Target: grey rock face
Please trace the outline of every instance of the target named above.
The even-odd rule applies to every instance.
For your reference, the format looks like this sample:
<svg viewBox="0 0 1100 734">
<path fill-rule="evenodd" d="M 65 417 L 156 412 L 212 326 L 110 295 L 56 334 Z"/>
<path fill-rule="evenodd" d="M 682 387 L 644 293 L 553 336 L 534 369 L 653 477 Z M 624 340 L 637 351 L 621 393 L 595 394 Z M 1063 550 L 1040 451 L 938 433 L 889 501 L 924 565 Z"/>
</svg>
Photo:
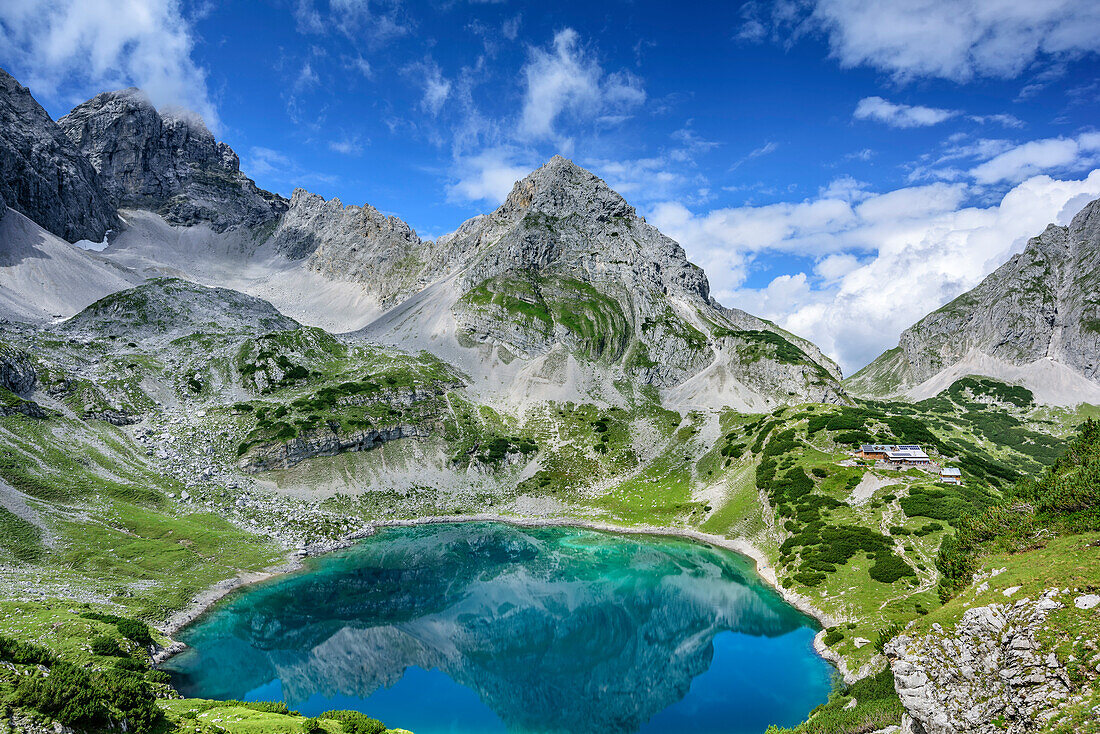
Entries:
<svg viewBox="0 0 1100 734">
<path fill-rule="evenodd" d="M 28 354 L 19 350 L 0 344 L 0 386 L 17 395 L 22 396 L 30 395 L 34 391 L 37 384 L 37 374 Z"/>
<path fill-rule="evenodd" d="M 1057 600 L 1058 592 L 1055 588 L 1036 600 L 1023 599 L 1014 603 L 996 604 L 968 609 L 952 632 L 934 629 L 923 637 L 898 636 L 885 648 L 895 677 L 895 687 L 910 718 L 909 730 L 926 734 L 1021 734 L 1038 730 L 1070 693 L 1070 678 L 1054 654 L 1044 651 L 1036 638 L 1048 613 L 1064 605 Z"/>
<path fill-rule="evenodd" d="M 261 190 L 239 170 L 239 158 L 229 146 L 216 140 L 199 118 L 189 115 L 158 112 L 140 90 L 134 88 L 99 95 L 75 108 L 58 122 L 68 138 L 88 159 L 98 172 L 106 189 L 117 206 L 148 209 L 158 212 L 170 223 L 180 225 L 207 223 L 218 232 L 240 225 L 257 226 L 274 220 L 286 207 L 286 201 L 277 195 Z"/>
<path fill-rule="evenodd" d="M 421 279 L 425 265 L 424 255 L 429 248 L 406 223 L 396 217 L 384 215 L 371 206 L 344 206 L 337 197 L 327 201 L 315 194 L 297 188 L 292 196 L 288 210 L 276 227 L 269 241 L 276 250 L 292 260 L 307 259 L 308 268 L 328 278 L 364 283 L 376 294 L 382 309 L 394 305 L 425 284 Z"/>
<path fill-rule="evenodd" d="M 107 230 L 117 226 L 117 216 L 94 168 L 26 89 L 5 71 L 0 68 L 0 217 L 8 205 L 51 232 L 71 242 L 83 239 L 101 241 Z"/>
<path fill-rule="evenodd" d="M 514 352 L 528 357 L 546 353 L 557 344 L 564 344 L 570 351 L 613 363 L 644 382 L 660 387 L 673 387 L 715 363 L 736 380 L 780 402 L 792 399 L 843 400 L 835 374 L 821 367 L 804 349 L 797 364 L 778 360 L 765 348 L 747 356 L 741 350 L 745 329 L 781 333 L 774 326 L 740 311 L 721 308 L 711 300 L 707 278 L 699 267 L 689 262 L 681 246 L 645 222 L 620 195 L 595 175 L 558 156 L 516 184 L 503 205 L 490 215 L 472 219 L 453 234 L 435 241 L 427 270 L 438 273 L 461 266 L 461 281 L 466 294 L 454 310 L 460 326 L 476 340 L 501 342 Z"/>
<path fill-rule="evenodd" d="M 972 348 L 1016 366 L 1047 358 L 1065 365 L 1089 379 L 1100 382 L 1100 199 L 1087 204 L 1073 219 L 1069 226 L 1049 225 L 1043 233 L 1029 241 L 1024 251 L 994 271 L 976 287 L 929 315 L 902 333 L 898 349 L 888 351 L 851 379 L 853 389 L 869 394 L 883 394 L 920 383 L 963 359 Z"/>
<path fill-rule="evenodd" d="M 254 446 L 240 460 L 240 468 L 249 473 L 279 468 L 289 468 L 304 460 L 319 456 L 333 456 L 341 453 L 370 450 L 381 446 L 387 442 L 404 438 L 423 438 L 430 435 L 429 427 L 422 425 L 400 424 L 395 426 L 344 433 L 334 429 L 310 431 L 285 443 L 276 442 Z"/>
</svg>

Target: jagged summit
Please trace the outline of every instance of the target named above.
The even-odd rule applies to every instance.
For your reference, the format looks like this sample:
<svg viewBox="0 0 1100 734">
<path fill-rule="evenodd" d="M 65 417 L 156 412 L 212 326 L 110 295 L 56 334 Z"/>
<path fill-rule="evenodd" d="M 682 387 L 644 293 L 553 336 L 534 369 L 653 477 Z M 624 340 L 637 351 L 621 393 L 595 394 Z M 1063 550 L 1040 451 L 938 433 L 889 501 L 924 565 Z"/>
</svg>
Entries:
<svg viewBox="0 0 1100 734">
<path fill-rule="evenodd" d="M 505 201 L 497 211 L 501 216 L 508 216 L 519 211 L 534 211 L 550 216 L 562 218 L 574 215 L 593 217 L 605 221 L 618 217 L 636 217 L 635 209 L 596 175 L 560 155 L 555 155 L 546 163 L 515 184 Z"/>
<path fill-rule="evenodd" d="M 1087 204 L 1067 226 L 1048 225 L 1042 234 L 1030 240 L 1024 250 L 993 272 L 975 287 L 903 331 L 897 348 L 888 351 L 850 378 L 847 386 L 855 392 L 872 396 L 905 395 L 918 398 L 927 397 L 947 387 L 953 380 L 971 373 L 1020 383 L 1034 391 L 1039 401 L 1058 404 L 1100 401 L 1100 199 Z"/>
<path fill-rule="evenodd" d="M 118 221 L 111 202 L 94 168 L 32 96 L 30 91 L 0 68 L 0 215 L 8 205 L 48 231 L 71 242 L 83 239 L 101 242 L 107 230 L 117 226 Z"/>
<path fill-rule="evenodd" d="M 240 171 L 238 155 L 227 144 L 217 141 L 198 116 L 182 110 L 158 111 L 143 91 L 133 88 L 99 94 L 76 107 L 57 122 L 68 138 L 92 163 L 116 206 L 154 210 L 174 225 L 208 224 L 218 232 L 240 225 L 257 226 L 273 220 L 286 209 L 285 199 L 260 189 Z"/>
</svg>

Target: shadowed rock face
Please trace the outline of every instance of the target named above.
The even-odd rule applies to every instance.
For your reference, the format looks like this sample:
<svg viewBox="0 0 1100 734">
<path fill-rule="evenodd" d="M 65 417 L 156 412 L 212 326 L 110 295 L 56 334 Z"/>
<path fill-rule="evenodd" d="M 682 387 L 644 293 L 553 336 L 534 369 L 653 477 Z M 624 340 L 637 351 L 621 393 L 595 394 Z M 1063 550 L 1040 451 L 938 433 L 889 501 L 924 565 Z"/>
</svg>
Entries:
<svg viewBox="0 0 1100 734">
<path fill-rule="evenodd" d="M 24 352 L 0 344 L 0 387 L 20 396 L 27 396 L 33 392 L 37 383 L 37 375 L 29 356 Z"/>
<path fill-rule="evenodd" d="M 409 666 L 440 669 L 455 681 L 474 690 L 512 731 L 632 732 L 656 712 L 683 698 L 693 679 L 711 665 L 714 635 L 731 630 L 757 636 L 778 636 L 802 626 L 804 619 L 758 585 L 730 555 L 686 543 L 639 541 L 568 529 L 525 530 L 488 523 L 389 530 L 341 555 L 325 559 L 320 570 L 261 586 L 221 607 L 183 636 L 194 651 L 172 660 L 183 692 L 219 697 L 239 696 L 277 678 L 289 703 L 302 702 L 314 694 L 364 697 L 399 680 Z"/>
<path fill-rule="evenodd" d="M 5 71 L 0 68 L 0 217 L 7 205 L 20 212 L 50 232 L 71 242 L 83 239 L 101 241 L 107 230 L 118 225 L 114 208 L 93 167 L 25 88 Z"/>
<path fill-rule="evenodd" d="M 152 209 L 174 225 L 207 223 L 218 232 L 237 225 L 258 226 L 275 219 L 286 207 L 285 199 L 260 189 L 239 170 L 239 158 L 229 146 L 216 140 L 199 118 L 187 114 L 159 113 L 141 90 L 131 88 L 99 95 L 75 108 L 58 122 L 68 138 L 88 159 L 98 172 L 113 201 L 120 207 Z"/>
</svg>

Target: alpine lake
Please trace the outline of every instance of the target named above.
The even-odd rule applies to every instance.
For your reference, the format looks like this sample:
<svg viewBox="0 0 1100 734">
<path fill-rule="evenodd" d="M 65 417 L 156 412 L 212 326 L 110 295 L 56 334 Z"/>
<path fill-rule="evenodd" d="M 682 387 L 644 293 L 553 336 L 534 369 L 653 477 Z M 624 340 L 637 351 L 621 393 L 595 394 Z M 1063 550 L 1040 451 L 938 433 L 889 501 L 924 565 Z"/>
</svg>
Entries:
<svg viewBox="0 0 1100 734">
<path fill-rule="evenodd" d="M 835 670 L 811 649 L 817 624 L 787 603 L 756 574 L 752 561 L 735 554 L 686 540 L 558 527 L 526 528 L 487 522 L 388 528 L 347 549 L 308 560 L 304 569 L 235 591 L 176 636 L 190 647 L 164 664 L 177 688 L 188 697 L 282 702 L 310 717 L 333 709 L 352 709 L 419 734 L 513 733 L 626 734 L 635 732 L 762 733 L 770 724 L 793 726 L 829 697 Z"/>
</svg>

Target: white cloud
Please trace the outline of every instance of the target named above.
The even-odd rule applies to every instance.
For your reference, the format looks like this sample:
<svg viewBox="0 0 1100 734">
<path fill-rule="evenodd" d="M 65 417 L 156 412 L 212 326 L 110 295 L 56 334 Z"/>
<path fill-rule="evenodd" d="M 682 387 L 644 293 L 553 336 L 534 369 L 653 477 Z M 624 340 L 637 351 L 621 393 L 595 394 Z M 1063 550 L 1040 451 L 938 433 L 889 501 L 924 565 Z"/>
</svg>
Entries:
<svg viewBox="0 0 1100 734">
<path fill-rule="evenodd" d="M 293 164 L 288 157 L 278 151 L 268 148 L 255 146 L 250 149 L 247 161 L 247 170 L 251 176 L 278 176 L 293 168 Z"/>
<path fill-rule="evenodd" d="M 898 333 L 931 311 L 973 286 L 1053 221 L 1065 224 L 1087 201 L 1100 196 L 1100 169 L 1081 180 L 1057 180 L 1041 174 L 1016 185 L 997 204 L 987 207 L 961 206 L 969 190 L 965 184 L 932 184 L 867 196 L 855 204 L 829 195 L 799 203 L 717 210 L 698 216 L 679 203 L 666 203 L 655 207 L 648 220 L 682 243 L 691 259 L 706 268 L 718 300 L 773 319 L 794 332 L 812 339 L 851 372 L 896 343 Z M 801 255 L 814 262 L 811 276 L 804 273 L 785 274 L 759 290 L 743 287 L 753 262 L 771 251 Z"/>
<path fill-rule="evenodd" d="M 437 115 L 448 98 L 451 92 L 451 82 L 444 77 L 439 67 L 433 62 L 429 61 L 417 66 L 423 74 L 422 81 L 424 88 L 424 93 L 421 103 L 421 108 L 433 115 Z"/>
<path fill-rule="evenodd" d="M 1013 115 L 1005 113 L 1000 114 L 982 115 L 970 115 L 968 119 L 981 124 L 998 124 L 1007 128 L 1021 128 L 1025 126 L 1024 122 Z"/>
<path fill-rule="evenodd" d="M 178 0 L 154 2 L 102 0 L 5 0 L 0 3 L 0 57 L 6 58 L 9 71 L 36 93 L 59 99 L 65 93 L 89 97 L 103 90 L 134 85 L 143 88 L 156 106 L 179 105 L 201 114 L 210 130 L 219 130 L 218 114 L 207 89 L 206 72 L 192 60 L 194 40 L 190 24 L 181 12 Z"/>
<path fill-rule="evenodd" d="M 1017 76 L 1040 58 L 1069 59 L 1100 51 L 1100 3 L 1074 0 L 894 0 L 817 0 L 809 21 L 826 32 L 832 53 L 844 67 L 866 65 L 887 71 L 902 81 L 916 77 L 938 77 L 965 82 L 977 76 L 1008 78 Z"/>
<path fill-rule="evenodd" d="M 330 0 L 327 14 L 323 14 L 312 0 L 297 0 L 294 15 L 299 33 L 323 35 L 334 29 L 353 39 L 364 39 L 373 46 L 410 33 L 410 26 L 399 17 L 400 3 L 365 0 Z"/>
<path fill-rule="evenodd" d="M 519 29 L 521 23 L 522 17 L 521 15 L 517 15 L 512 18 L 505 20 L 502 26 L 501 32 L 505 39 L 513 41 L 517 38 Z"/>
<path fill-rule="evenodd" d="M 495 205 L 502 203 L 517 181 L 523 178 L 537 166 L 529 153 L 507 146 L 485 149 L 478 154 L 459 158 L 454 164 L 453 173 L 457 180 L 447 186 L 448 198 L 453 201 L 488 201 Z"/>
<path fill-rule="evenodd" d="M 551 49 L 531 48 L 529 61 L 522 70 L 525 91 L 524 102 L 517 133 L 524 140 L 553 140 L 558 138 L 556 127 L 562 114 L 571 114 L 576 121 L 589 121 L 603 117 L 606 121 L 626 113 L 644 102 L 646 96 L 640 81 L 627 71 L 605 74 L 599 63 L 580 47 L 578 34 L 570 27 L 556 33 Z"/>
<path fill-rule="evenodd" d="M 330 150 L 343 155 L 354 156 L 360 155 L 364 147 L 357 136 L 346 136 L 335 140 L 329 141 L 328 146 Z"/>
<path fill-rule="evenodd" d="M 311 89 L 318 85 L 320 80 L 318 74 L 313 70 L 310 62 L 306 61 L 301 68 L 293 84 L 293 89 L 297 94 Z"/>
<path fill-rule="evenodd" d="M 349 57 L 345 58 L 345 67 L 349 69 L 357 72 L 367 79 L 373 78 L 373 70 L 368 60 L 359 55 L 355 57 Z"/>
<path fill-rule="evenodd" d="M 878 96 L 871 96 L 860 100 L 853 114 L 856 119 L 879 121 L 896 128 L 908 128 L 935 125 L 959 114 L 958 111 L 916 105 L 896 104 Z"/>
<path fill-rule="evenodd" d="M 1095 165 L 1100 148 L 1100 133 L 1084 133 L 1075 138 L 1053 138 L 1030 141 L 1008 149 L 973 168 L 970 173 L 979 183 L 991 184 L 1003 181 L 1016 182 L 1041 172 L 1062 169 L 1070 166 L 1080 168 Z"/>
</svg>

